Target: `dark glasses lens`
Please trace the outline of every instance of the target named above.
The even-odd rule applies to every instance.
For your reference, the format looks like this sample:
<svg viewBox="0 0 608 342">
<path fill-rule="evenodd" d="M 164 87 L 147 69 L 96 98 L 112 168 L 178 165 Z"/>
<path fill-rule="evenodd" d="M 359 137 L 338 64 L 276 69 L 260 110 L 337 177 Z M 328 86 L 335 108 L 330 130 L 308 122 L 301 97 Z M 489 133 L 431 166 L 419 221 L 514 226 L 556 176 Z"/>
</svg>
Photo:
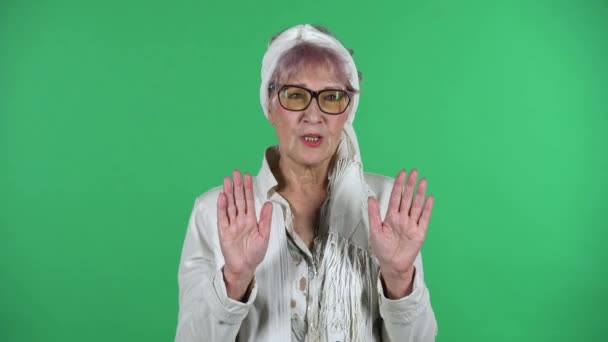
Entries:
<svg viewBox="0 0 608 342">
<path fill-rule="evenodd" d="M 327 113 L 334 114 L 339 114 L 345 111 L 350 101 L 348 94 L 344 91 L 340 90 L 327 90 L 319 93 L 318 98 L 319 105 L 322 110 Z"/>
<path fill-rule="evenodd" d="M 312 97 L 310 93 L 305 89 L 297 87 L 291 86 L 287 86 L 282 88 L 279 92 L 279 97 L 281 105 L 285 108 L 289 110 L 304 110 L 308 106 L 310 102 Z"/>
</svg>

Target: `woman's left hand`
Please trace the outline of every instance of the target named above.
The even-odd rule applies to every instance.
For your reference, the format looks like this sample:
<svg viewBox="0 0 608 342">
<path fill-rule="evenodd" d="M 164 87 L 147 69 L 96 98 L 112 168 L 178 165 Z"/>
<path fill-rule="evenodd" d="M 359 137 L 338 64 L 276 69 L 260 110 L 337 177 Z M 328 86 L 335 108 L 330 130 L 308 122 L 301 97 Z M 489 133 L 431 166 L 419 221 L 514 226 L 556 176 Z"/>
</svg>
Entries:
<svg viewBox="0 0 608 342">
<path fill-rule="evenodd" d="M 405 170 L 401 170 L 396 177 L 390 197 L 387 213 L 383 222 L 377 200 L 373 197 L 368 197 L 368 206 L 370 229 L 370 241 L 372 252 L 379 261 L 381 274 L 386 286 L 388 294 L 393 298 L 400 298 L 410 293 L 414 272 L 414 262 L 424 242 L 430 218 L 434 200 L 432 194 L 425 199 L 427 182 L 424 177 L 420 180 L 416 195 L 412 201 L 418 171 L 415 169 L 410 172 L 404 191 L 403 188 L 406 176 Z"/>
</svg>

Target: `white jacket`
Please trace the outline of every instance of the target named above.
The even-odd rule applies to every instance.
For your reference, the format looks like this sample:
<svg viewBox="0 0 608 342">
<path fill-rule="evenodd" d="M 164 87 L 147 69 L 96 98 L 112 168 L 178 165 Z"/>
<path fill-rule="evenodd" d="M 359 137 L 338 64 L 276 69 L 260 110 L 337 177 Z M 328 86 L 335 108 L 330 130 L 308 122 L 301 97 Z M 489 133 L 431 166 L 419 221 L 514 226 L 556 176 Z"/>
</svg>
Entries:
<svg viewBox="0 0 608 342">
<path fill-rule="evenodd" d="M 273 255 L 271 242 L 264 261 L 257 268 L 253 287 L 246 303 L 233 300 L 228 297 L 223 279 L 222 270 L 224 262 L 218 239 L 216 209 L 217 198 L 222 190 L 221 186 L 209 190 L 196 198 L 189 222 L 183 247 L 178 275 L 179 291 L 179 313 L 175 342 L 211 341 L 291 341 L 291 324 L 289 312 L 282 309 L 288 307 L 289 295 L 277 293 L 274 282 L 260 283 L 260 279 L 268 279 L 268 273 L 287 274 L 286 265 L 273 263 L 269 255 Z M 437 322 L 431 305 L 429 292 L 424 281 L 422 259 L 419 253 L 414 263 L 415 269 L 413 292 L 404 298 L 393 300 L 385 298 L 379 278 L 374 281 L 377 294 L 376 308 L 373 312 L 374 341 L 434 341 L 437 333 Z M 256 210 L 258 219 L 262 204 L 267 201 L 273 202 L 273 210 L 271 230 L 290 230 L 291 216 L 289 205 L 273 188 L 277 184 L 265 156 L 259 173 L 254 178 L 254 190 Z M 386 213 L 393 182 L 392 178 L 365 172 L 365 183 L 378 200 L 382 215 Z M 270 310 L 280 310 L 281 325 L 270 326 L 267 321 Z M 333 342 L 340 340 L 340 336 L 327 336 L 325 340 Z M 287 245 L 276 248 L 288 249 Z"/>
</svg>

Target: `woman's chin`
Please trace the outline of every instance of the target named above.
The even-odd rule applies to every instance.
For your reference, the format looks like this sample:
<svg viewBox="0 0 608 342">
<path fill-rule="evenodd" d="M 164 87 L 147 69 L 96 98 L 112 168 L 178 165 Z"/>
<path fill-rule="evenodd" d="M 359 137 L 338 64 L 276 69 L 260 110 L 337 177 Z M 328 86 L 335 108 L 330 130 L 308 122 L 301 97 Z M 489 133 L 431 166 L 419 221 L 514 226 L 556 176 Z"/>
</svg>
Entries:
<svg viewBox="0 0 608 342">
<path fill-rule="evenodd" d="M 325 148 L 316 148 L 312 149 L 307 147 L 303 148 L 299 148 L 293 149 L 288 153 L 290 159 L 301 166 L 314 168 L 322 166 L 330 160 L 332 156 L 329 149 Z"/>
<path fill-rule="evenodd" d="M 301 154 L 298 159 L 301 164 L 306 166 L 309 167 L 317 167 L 322 165 L 328 158 L 329 157 L 324 154 L 318 153 L 304 153 L 306 154 Z"/>
</svg>

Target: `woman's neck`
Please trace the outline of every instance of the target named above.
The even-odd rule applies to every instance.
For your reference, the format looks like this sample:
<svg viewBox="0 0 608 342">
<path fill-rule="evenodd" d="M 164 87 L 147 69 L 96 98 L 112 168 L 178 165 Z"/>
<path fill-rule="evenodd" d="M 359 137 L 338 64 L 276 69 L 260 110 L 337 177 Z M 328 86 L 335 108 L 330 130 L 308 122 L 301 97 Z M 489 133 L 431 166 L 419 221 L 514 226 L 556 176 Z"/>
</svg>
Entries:
<svg viewBox="0 0 608 342">
<path fill-rule="evenodd" d="M 310 251 L 313 247 L 313 241 L 318 227 L 319 211 L 323 203 L 327 197 L 328 173 L 333 164 L 333 158 L 322 164 L 317 166 L 306 166 L 295 162 L 284 156 L 280 156 L 278 163 L 275 164 L 273 171 L 277 180 L 278 184 L 276 191 L 284 197 L 290 205 L 294 219 L 293 224 L 293 230 L 307 246 Z"/>
<path fill-rule="evenodd" d="M 280 156 L 275 172 L 278 183 L 278 191 L 285 193 L 318 194 L 325 194 L 327 190 L 328 178 L 328 174 L 331 161 L 328 160 L 319 165 L 303 165 L 295 162 L 287 157 Z"/>
</svg>

